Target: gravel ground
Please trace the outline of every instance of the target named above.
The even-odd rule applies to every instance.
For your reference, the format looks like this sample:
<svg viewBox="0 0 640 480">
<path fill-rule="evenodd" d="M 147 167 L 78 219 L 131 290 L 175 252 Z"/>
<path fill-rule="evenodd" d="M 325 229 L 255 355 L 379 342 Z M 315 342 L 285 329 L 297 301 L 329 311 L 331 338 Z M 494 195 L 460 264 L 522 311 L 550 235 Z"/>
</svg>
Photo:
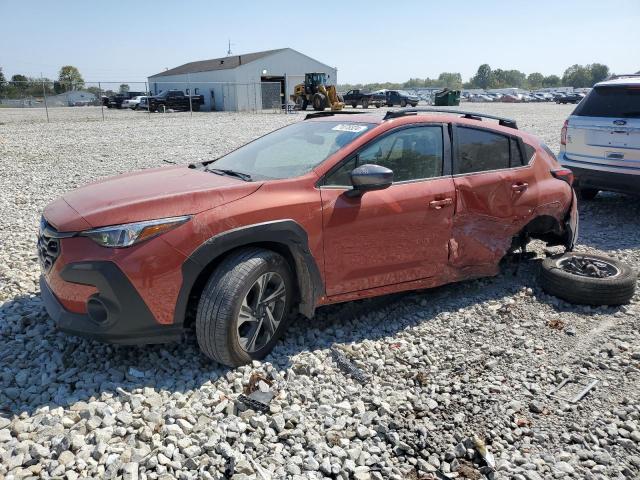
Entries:
<svg viewBox="0 0 640 480">
<path fill-rule="evenodd" d="M 46 124 L 35 110 L 0 109 L 0 255 L 0 478 L 134 478 L 335 479 L 431 479 L 443 473 L 452 478 L 507 478 L 531 480 L 551 478 L 614 479 L 640 476 L 640 345 L 638 295 L 630 305 L 617 308 L 576 307 L 544 294 L 535 279 L 539 258 L 493 278 L 466 282 L 427 291 L 321 308 L 313 321 L 297 321 L 266 361 L 235 369 L 223 368 L 200 355 L 192 332 L 179 344 L 138 347 L 110 346 L 58 334 L 41 306 L 37 282 L 39 270 L 34 250 L 37 222 L 43 206 L 63 192 L 97 178 L 174 161 L 187 162 L 216 156 L 256 136 L 301 118 L 297 115 L 210 113 L 154 115 L 116 110 L 102 123 L 100 108 L 55 109 L 56 121 Z M 581 236 L 578 250 L 605 252 L 640 268 L 640 201 L 622 196 L 602 193 L 596 200 L 581 205 Z M 549 104 L 519 105 L 474 105 L 463 107 L 513 117 L 557 151 L 560 126 L 572 107 Z M 591 375 L 599 379 L 597 387 L 576 405 L 544 394 L 570 375 Z M 259 375 L 278 392 L 267 413 L 249 411 L 236 398 Z M 368 378 L 363 385 L 336 367 L 329 350 L 336 342 Z M 496 471 L 488 469 L 474 445 L 474 435 L 482 439 L 495 459 Z"/>
</svg>

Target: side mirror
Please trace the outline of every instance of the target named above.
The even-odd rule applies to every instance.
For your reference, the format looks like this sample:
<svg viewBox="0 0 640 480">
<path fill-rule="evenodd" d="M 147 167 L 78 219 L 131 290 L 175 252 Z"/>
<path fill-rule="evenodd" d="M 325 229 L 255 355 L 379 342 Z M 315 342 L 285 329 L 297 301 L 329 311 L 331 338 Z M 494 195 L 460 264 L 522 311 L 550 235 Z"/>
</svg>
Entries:
<svg viewBox="0 0 640 480">
<path fill-rule="evenodd" d="M 351 172 L 350 176 L 353 188 L 345 193 L 351 197 L 361 196 L 366 191 L 380 190 L 385 189 L 392 185 L 393 181 L 393 171 L 383 166 L 372 164 L 366 164 L 356 168 Z"/>
</svg>

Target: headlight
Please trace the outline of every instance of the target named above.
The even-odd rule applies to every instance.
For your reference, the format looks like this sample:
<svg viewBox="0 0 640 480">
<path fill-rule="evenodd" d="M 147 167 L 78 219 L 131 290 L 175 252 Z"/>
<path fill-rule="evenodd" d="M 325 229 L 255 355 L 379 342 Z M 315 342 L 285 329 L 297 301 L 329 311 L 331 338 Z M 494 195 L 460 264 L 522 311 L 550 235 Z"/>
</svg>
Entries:
<svg viewBox="0 0 640 480">
<path fill-rule="evenodd" d="M 99 228 L 82 232 L 80 235 L 90 238 L 101 246 L 119 248 L 128 247 L 159 235 L 179 226 L 189 220 L 191 216 L 180 216 L 125 224 Z"/>
</svg>

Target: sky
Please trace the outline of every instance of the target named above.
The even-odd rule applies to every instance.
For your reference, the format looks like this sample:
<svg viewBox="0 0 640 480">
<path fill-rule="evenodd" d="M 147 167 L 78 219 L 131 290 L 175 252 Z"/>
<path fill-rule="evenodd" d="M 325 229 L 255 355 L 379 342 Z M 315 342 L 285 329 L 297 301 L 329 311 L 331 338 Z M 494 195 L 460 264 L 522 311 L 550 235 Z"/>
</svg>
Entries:
<svg viewBox="0 0 640 480">
<path fill-rule="evenodd" d="M 460 72 L 465 80 L 469 79 L 483 62 L 492 67 L 561 75 L 571 64 L 604 63 L 614 72 L 627 73 L 640 71 L 640 0 L 484 1 L 459 0 L 455 2 L 402 0 L 392 2 L 324 0 L 320 2 L 277 0 L 268 1 L 164 0 L 111 1 L 63 0 L 59 2 L 0 0 L 0 64 L 7 78 L 17 73 L 55 78 L 61 65 L 76 65 L 87 82 L 142 82 L 150 75 L 188 62 L 226 56 L 229 38 L 234 55 L 288 46 L 337 68 L 339 83 L 402 82 L 412 78 L 436 77 L 441 72 Z"/>
</svg>

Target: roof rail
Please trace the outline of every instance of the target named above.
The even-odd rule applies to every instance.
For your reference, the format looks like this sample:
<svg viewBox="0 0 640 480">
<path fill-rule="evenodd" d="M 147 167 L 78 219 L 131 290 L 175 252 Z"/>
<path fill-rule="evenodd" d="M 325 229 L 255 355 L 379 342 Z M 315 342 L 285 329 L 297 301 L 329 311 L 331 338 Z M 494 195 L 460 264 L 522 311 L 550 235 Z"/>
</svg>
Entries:
<svg viewBox="0 0 640 480">
<path fill-rule="evenodd" d="M 388 111 L 383 118 L 385 120 L 396 118 L 408 115 L 416 115 L 419 113 L 444 113 L 460 115 L 464 118 L 478 120 L 480 121 L 484 118 L 490 119 L 498 121 L 499 125 L 510 128 L 518 129 L 516 121 L 512 119 L 474 112 L 457 110 L 426 108 L 415 108 L 407 109 L 398 110 Z"/>
<path fill-rule="evenodd" d="M 310 113 L 306 115 L 304 120 L 312 119 L 314 118 L 325 117 L 344 114 L 346 115 L 353 114 L 363 114 L 367 112 L 349 110 L 345 111 L 339 110 L 341 111 L 319 111 L 314 113 Z"/>
</svg>

